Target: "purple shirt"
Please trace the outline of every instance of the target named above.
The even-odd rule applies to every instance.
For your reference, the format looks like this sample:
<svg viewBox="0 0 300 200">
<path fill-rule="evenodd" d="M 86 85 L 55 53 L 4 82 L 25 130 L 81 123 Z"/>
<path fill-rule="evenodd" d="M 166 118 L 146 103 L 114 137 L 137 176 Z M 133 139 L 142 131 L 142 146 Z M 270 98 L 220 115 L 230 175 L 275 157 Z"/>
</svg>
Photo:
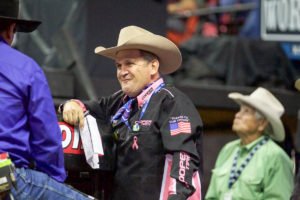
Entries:
<svg viewBox="0 0 300 200">
<path fill-rule="evenodd" d="M 45 173 L 59 182 L 63 182 L 67 176 L 64 167 L 64 159 L 62 147 L 62 136 L 58 124 L 53 102 L 47 81 L 41 68 L 32 59 L 11 47 L 0 37 L 0 152 L 8 152 L 16 167 L 21 167 L 28 168 L 29 164 L 33 161 L 35 165 L 35 169 Z"/>
</svg>

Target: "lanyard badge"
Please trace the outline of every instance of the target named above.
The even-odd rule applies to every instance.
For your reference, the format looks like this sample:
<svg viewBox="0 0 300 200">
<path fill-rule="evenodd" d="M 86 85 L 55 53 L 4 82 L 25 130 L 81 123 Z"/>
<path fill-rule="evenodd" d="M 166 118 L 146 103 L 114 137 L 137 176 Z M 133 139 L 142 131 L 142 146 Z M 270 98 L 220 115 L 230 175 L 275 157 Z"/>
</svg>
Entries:
<svg viewBox="0 0 300 200">
<path fill-rule="evenodd" d="M 140 130 L 140 126 L 138 121 L 136 121 L 134 125 L 132 130 L 135 131 L 139 131 Z"/>
<path fill-rule="evenodd" d="M 229 190 L 229 191 L 225 193 L 224 198 L 223 200 L 232 200 L 232 195 L 233 197 L 232 193 L 232 190 Z"/>
</svg>

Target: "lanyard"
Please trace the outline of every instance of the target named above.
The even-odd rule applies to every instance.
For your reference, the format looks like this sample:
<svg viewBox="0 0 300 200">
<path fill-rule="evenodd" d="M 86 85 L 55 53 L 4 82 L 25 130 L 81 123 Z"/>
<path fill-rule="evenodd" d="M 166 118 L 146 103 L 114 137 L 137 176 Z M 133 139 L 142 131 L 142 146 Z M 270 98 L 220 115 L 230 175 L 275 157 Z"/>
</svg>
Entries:
<svg viewBox="0 0 300 200">
<path fill-rule="evenodd" d="M 152 96 L 152 95 L 156 93 L 165 85 L 164 82 L 161 82 L 155 89 L 152 87 L 153 88 L 151 92 L 151 90 L 145 91 L 150 93 L 146 93 L 145 103 L 144 101 L 141 107 L 141 110 L 138 121 L 136 121 L 132 129 L 129 123 L 129 118 L 131 110 L 131 102 L 137 99 L 131 99 L 119 110 L 117 112 L 112 118 L 111 122 L 112 122 L 113 125 L 114 123 L 117 119 L 121 118 L 121 121 L 126 125 L 129 130 L 138 131 L 140 127 L 139 126 L 139 122 L 145 113 L 149 103 L 150 99 Z M 126 113 L 126 117 L 123 116 L 124 111 Z M 150 87 L 149 89 L 151 89 Z"/>
<path fill-rule="evenodd" d="M 228 188 L 231 189 L 233 185 L 238 179 L 242 172 L 246 167 L 249 163 L 251 159 L 252 159 L 254 155 L 260 147 L 264 145 L 269 139 L 269 137 L 265 136 L 260 142 L 256 144 L 254 148 L 251 150 L 246 158 L 241 164 L 240 168 L 238 170 L 237 168 L 237 164 L 238 158 L 240 154 L 240 148 L 237 152 L 234 158 L 232 166 L 230 173 L 229 181 L 228 184 Z"/>
<path fill-rule="evenodd" d="M 161 88 L 165 86 L 165 84 L 163 81 L 150 95 L 150 97 L 146 100 L 147 101 L 143 103 L 139 118 L 138 117 L 138 121 L 136 121 L 133 127 L 133 131 L 139 131 L 140 128 L 139 123 L 145 113 L 151 98 L 153 94 L 157 93 Z"/>
<path fill-rule="evenodd" d="M 123 105 L 112 118 L 111 121 L 114 126 L 115 121 L 119 119 L 123 122 L 124 122 L 127 127 L 130 127 L 128 120 L 132 109 L 132 104 L 135 100 L 136 99 L 132 98 L 128 100 L 128 102 Z"/>
</svg>

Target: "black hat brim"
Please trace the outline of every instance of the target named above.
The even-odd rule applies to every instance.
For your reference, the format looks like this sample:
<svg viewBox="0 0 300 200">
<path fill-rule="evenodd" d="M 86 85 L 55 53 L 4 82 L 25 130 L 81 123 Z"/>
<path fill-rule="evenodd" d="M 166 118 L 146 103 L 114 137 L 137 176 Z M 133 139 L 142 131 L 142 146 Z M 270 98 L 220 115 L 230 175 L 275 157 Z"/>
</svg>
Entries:
<svg viewBox="0 0 300 200">
<path fill-rule="evenodd" d="M 16 23 L 16 31 L 19 32 L 27 32 L 25 33 L 31 32 L 37 29 L 37 28 L 41 23 L 40 21 L 30 20 L 26 20 L 13 18 L 0 16 L 0 19 L 10 20 Z"/>
</svg>

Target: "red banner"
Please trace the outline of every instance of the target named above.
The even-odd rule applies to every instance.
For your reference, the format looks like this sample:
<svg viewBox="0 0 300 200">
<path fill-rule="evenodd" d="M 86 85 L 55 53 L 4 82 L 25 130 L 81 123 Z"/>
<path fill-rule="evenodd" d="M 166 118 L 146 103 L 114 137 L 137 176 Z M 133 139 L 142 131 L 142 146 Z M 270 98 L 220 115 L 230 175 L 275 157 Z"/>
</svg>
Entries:
<svg viewBox="0 0 300 200">
<path fill-rule="evenodd" d="M 76 128 L 75 130 L 74 127 L 64 122 L 59 122 L 60 130 L 61 128 L 62 138 L 62 142 L 63 150 L 65 154 L 84 154 L 83 147 L 82 149 L 82 144 L 79 133 Z"/>
</svg>

